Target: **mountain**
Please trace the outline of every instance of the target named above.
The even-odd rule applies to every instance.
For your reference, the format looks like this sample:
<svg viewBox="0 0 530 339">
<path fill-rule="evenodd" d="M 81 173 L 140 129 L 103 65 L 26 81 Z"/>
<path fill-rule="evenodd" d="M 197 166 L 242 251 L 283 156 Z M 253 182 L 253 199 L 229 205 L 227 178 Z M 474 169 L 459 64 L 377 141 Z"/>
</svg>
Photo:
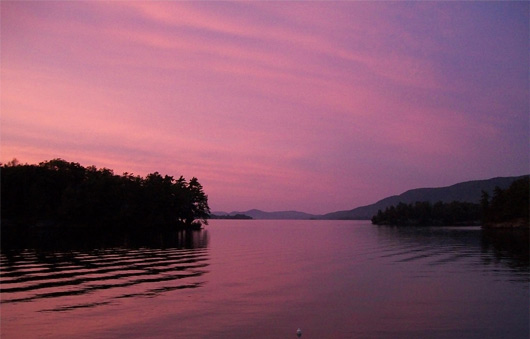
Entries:
<svg viewBox="0 0 530 339">
<path fill-rule="evenodd" d="M 351 210 L 333 212 L 318 217 L 318 219 L 335 220 L 354 220 L 369 219 L 376 214 L 379 209 L 383 210 L 387 207 L 398 204 L 400 202 L 409 204 L 418 201 L 427 201 L 434 203 L 439 201 L 446 202 L 450 202 L 454 201 L 478 203 L 481 197 L 482 191 L 488 192 L 491 197 L 494 188 L 498 186 L 502 189 L 506 189 L 512 182 L 525 176 L 517 177 L 500 177 L 484 180 L 469 181 L 460 183 L 445 187 L 433 188 L 420 188 L 407 191 L 399 195 L 387 197 L 373 204 L 359 207 Z"/>
<path fill-rule="evenodd" d="M 275 219 L 279 220 L 294 219 L 307 220 L 311 219 L 328 220 L 367 220 L 377 213 L 379 209 L 383 210 L 387 207 L 398 204 L 400 202 L 409 204 L 418 201 L 428 201 L 434 204 L 439 201 L 447 203 L 454 201 L 479 203 L 483 189 L 492 196 L 493 189 L 498 186 L 502 189 L 506 189 L 514 181 L 525 176 L 519 176 L 517 177 L 500 177 L 484 180 L 469 181 L 455 184 L 447 187 L 429 188 L 420 188 L 407 191 L 399 195 L 391 196 L 378 201 L 374 204 L 358 207 L 351 210 L 338 211 L 321 215 L 315 215 L 297 211 L 287 211 L 267 212 L 256 209 L 245 211 L 234 211 L 229 213 L 223 212 L 212 212 L 216 215 L 228 215 L 243 214 L 251 217 L 254 219 L 267 219 L 271 220 Z"/>
<path fill-rule="evenodd" d="M 230 213 L 230 215 L 241 214 L 245 215 L 250 216 L 254 219 L 270 219 L 268 220 L 276 219 L 280 220 L 295 219 L 307 220 L 308 219 L 315 219 L 319 217 L 319 216 L 297 211 L 285 211 L 267 212 L 255 209 L 245 211 L 234 211 Z"/>
</svg>

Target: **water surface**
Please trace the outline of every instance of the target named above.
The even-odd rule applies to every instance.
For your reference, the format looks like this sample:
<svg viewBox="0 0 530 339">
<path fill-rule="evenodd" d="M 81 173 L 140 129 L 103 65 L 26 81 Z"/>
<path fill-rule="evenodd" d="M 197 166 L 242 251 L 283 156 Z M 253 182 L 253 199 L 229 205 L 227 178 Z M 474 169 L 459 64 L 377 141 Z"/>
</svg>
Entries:
<svg viewBox="0 0 530 339">
<path fill-rule="evenodd" d="M 10 249 L 3 245 L 1 259 L 1 286 L 2 338 L 122 338 L 295 338 L 296 328 L 301 327 L 306 338 L 529 338 L 529 288 L 528 235 L 484 233 L 480 228 L 407 228 L 375 227 L 364 221 L 247 221 L 213 220 L 205 230 L 154 237 L 150 241 L 84 242 L 54 242 L 49 246 L 18 246 Z"/>
</svg>

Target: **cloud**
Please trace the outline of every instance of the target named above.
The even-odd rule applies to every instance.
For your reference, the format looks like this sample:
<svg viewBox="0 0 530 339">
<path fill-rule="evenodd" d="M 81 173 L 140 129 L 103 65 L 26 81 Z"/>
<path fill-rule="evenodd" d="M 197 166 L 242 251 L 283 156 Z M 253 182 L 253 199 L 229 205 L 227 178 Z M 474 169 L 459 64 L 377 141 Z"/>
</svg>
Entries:
<svg viewBox="0 0 530 339">
<path fill-rule="evenodd" d="M 2 3 L 2 162 L 17 156 L 21 161 L 38 162 L 57 155 L 143 175 L 155 171 L 199 177 L 210 194 L 213 208 L 232 210 L 242 206 L 273 209 L 287 207 L 318 212 L 350 208 L 414 186 L 451 184 L 462 179 L 515 174 L 528 166 L 518 158 L 528 150 L 527 115 L 528 79 L 520 76 L 527 73 L 528 59 L 520 30 L 528 20 L 515 15 L 521 5 L 491 4 L 314 2 L 243 3 L 151 2 L 17 3 Z M 493 21 L 500 13 L 515 20 Z"/>
</svg>

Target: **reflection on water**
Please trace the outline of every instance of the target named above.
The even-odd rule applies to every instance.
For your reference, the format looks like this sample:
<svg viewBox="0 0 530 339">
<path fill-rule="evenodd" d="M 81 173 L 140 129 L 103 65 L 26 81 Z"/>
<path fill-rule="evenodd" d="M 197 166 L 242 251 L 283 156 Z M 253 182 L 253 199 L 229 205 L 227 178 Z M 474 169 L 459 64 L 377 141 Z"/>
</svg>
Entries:
<svg viewBox="0 0 530 339">
<path fill-rule="evenodd" d="M 380 250 L 380 257 L 395 257 L 395 262 L 404 262 L 431 258 L 427 265 L 435 265 L 448 264 L 468 258 L 478 258 L 483 269 L 493 268 L 492 265 L 501 265 L 515 273 L 520 272 L 528 279 L 528 271 L 530 267 L 530 252 L 529 245 L 530 241 L 528 229 L 488 229 L 484 230 L 480 227 L 429 227 L 423 228 L 379 226 L 377 230 L 381 241 L 386 244 L 387 249 Z"/>
<path fill-rule="evenodd" d="M 24 241 L 30 244 L 40 239 L 32 249 L 21 249 L 22 242 L 11 246 L 3 246 L 0 261 L 2 272 L 0 279 L 3 305 L 25 302 L 35 302 L 41 306 L 37 311 L 48 312 L 69 310 L 94 307 L 118 302 L 125 298 L 154 297 L 168 291 L 201 287 L 204 282 L 202 276 L 207 272 L 208 260 L 208 231 L 186 231 L 131 235 L 106 238 L 101 235 L 83 236 L 68 234 L 55 235 L 44 238 L 42 234 L 28 236 Z M 114 247 L 104 247 L 109 243 Z M 47 301 L 39 304 L 40 300 Z"/>
<path fill-rule="evenodd" d="M 507 265 L 512 269 L 525 272 L 530 266 L 530 237 L 528 229 L 487 229 L 482 232 L 482 246 L 483 252 L 492 253 L 497 262 L 501 262 Z"/>
<path fill-rule="evenodd" d="M 106 233 L 100 232 L 94 232 L 89 229 L 85 229 L 37 228 L 27 232 L 18 233 L 14 231 L 7 232 L 2 229 L 1 246 L 2 252 L 31 248 L 40 251 L 59 251 L 82 250 L 89 250 L 97 248 L 109 248 L 118 247 L 137 248 L 141 247 L 156 248 L 184 248 L 191 249 L 207 247 L 209 238 L 206 230 L 187 231 L 183 230 L 175 231 L 163 231 L 133 230 L 127 233 L 110 231 Z"/>
<path fill-rule="evenodd" d="M 7 240 L 2 233 L 1 278 L 2 338 L 71 338 L 76 337 L 117 338 L 289 338 L 300 326 L 306 338 L 528 338 L 530 267 L 528 257 L 528 233 L 483 231 L 479 227 L 405 228 L 372 226 L 368 221 L 343 221 L 213 220 L 206 230 L 192 232 L 154 233 L 130 235 L 50 234 L 49 229 L 16 242 Z"/>
</svg>

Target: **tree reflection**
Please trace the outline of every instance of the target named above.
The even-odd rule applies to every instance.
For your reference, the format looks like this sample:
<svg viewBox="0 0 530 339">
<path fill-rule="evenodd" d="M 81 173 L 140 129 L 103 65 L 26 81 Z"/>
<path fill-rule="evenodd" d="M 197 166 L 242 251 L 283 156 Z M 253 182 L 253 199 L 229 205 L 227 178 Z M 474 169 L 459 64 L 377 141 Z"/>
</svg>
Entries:
<svg viewBox="0 0 530 339">
<path fill-rule="evenodd" d="M 2 252 L 6 252 L 14 250 L 29 249 L 52 251 L 85 250 L 119 247 L 132 248 L 138 248 L 142 247 L 151 248 L 169 248 L 188 249 L 205 248 L 208 246 L 209 238 L 208 231 L 204 229 L 196 230 L 178 230 L 150 231 L 138 230 L 125 234 L 120 232 L 112 233 L 95 232 L 88 229 L 76 229 L 44 228 L 41 230 L 34 230 L 27 232 L 22 236 L 11 232 L 2 234 Z"/>
<path fill-rule="evenodd" d="M 125 298 L 155 297 L 160 294 L 178 290 L 198 288 L 204 284 L 204 275 L 209 265 L 208 247 L 208 232 L 204 230 L 184 230 L 168 232 L 135 233 L 111 236 L 99 234 L 89 234 L 85 228 L 82 232 L 52 233 L 31 234 L 24 238 L 25 242 L 8 242 L 12 247 L 2 247 L 1 257 L 2 271 L 2 303 L 11 305 L 23 302 L 36 302 L 35 307 L 41 311 L 66 311 L 115 303 Z"/>
<path fill-rule="evenodd" d="M 528 229 L 485 229 L 478 227 L 408 227 L 378 226 L 378 236 L 389 242 L 403 249 L 403 253 L 408 253 L 406 251 L 428 253 L 433 256 L 454 254 L 456 259 L 472 256 L 480 257 L 481 262 L 485 265 L 489 265 L 494 262 L 507 266 L 511 269 L 528 272 L 530 265 L 529 234 Z"/>
<path fill-rule="evenodd" d="M 507 264 L 510 268 L 527 270 L 530 266 L 530 238 L 528 229 L 493 229 L 484 229 L 482 232 L 482 251 L 485 253 L 491 253 L 495 259 L 499 262 Z"/>
</svg>

